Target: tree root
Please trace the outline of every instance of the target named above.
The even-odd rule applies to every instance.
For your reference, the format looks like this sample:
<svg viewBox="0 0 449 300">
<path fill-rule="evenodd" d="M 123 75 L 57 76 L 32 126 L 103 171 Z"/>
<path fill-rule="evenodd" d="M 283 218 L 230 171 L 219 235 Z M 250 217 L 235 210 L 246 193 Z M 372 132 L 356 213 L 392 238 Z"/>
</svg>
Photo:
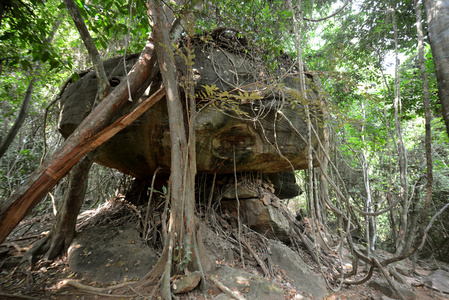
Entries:
<svg viewBox="0 0 449 300">
<path fill-rule="evenodd" d="M 234 235 L 248 250 L 257 262 L 258 264 L 262 269 L 264 273 L 264 277 L 270 277 L 270 273 L 266 265 L 253 249 L 252 249 L 250 244 L 249 243 L 244 237 L 240 237 L 239 235 L 234 233 Z"/>
<path fill-rule="evenodd" d="M 63 282 L 63 285 L 67 285 L 86 292 L 101 296 L 114 297 L 131 298 L 135 296 L 135 295 L 113 294 L 109 294 L 108 292 L 112 290 L 128 286 L 129 286 L 133 283 L 128 282 L 119 284 L 112 286 L 101 288 L 94 287 L 77 282 L 77 281 L 70 280 L 68 281 Z M 132 289 L 136 294 L 140 295 Z"/>
<path fill-rule="evenodd" d="M 234 299 L 240 300 L 244 300 L 246 299 L 242 296 L 233 291 L 227 287 L 216 278 L 214 276 L 210 276 L 209 279 L 222 291 Z"/>
<path fill-rule="evenodd" d="M 34 296 L 29 296 L 17 294 L 14 294 L 0 293 L 0 298 L 6 297 L 4 298 L 7 299 L 28 299 L 39 300 L 43 298 L 38 298 Z"/>
<path fill-rule="evenodd" d="M 396 286 L 391 278 L 388 274 L 384 267 L 380 264 L 376 258 L 373 258 L 372 260 L 374 265 L 379 268 L 382 273 L 392 289 L 396 292 L 397 296 L 399 296 L 401 300 L 406 300 L 406 299 L 401 293 Z"/>
<path fill-rule="evenodd" d="M 371 265 L 371 266 L 368 273 L 365 278 L 362 279 L 358 281 L 344 281 L 344 283 L 351 285 L 360 285 L 366 282 L 371 279 L 371 278 L 373 274 L 374 269 L 374 265 Z"/>
</svg>

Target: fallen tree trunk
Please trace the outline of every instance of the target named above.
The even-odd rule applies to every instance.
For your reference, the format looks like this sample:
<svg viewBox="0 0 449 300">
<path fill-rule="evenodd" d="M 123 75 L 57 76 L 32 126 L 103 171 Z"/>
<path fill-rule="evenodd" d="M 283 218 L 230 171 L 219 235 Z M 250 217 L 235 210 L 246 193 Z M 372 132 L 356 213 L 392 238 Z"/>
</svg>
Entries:
<svg viewBox="0 0 449 300">
<path fill-rule="evenodd" d="M 27 181 L 0 206 L 0 244 L 14 228 L 53 187 L 81 158 L 107 140 L 104 134 L 109 134 L 115 128 L 111 126 L 108 131 L 98 135 L 97 134 L 109 124 L 112 119 L 128 101 L 128 87 L 126 81 L 123 81 L 93 110 L 67 139 L 61 147 L 29 177 Z M 154 47 L 148 42 L 141 54 L 139 59 L 129 74 L 129 81 L 133 98 L 137 98 L 141 96 L 148 85 L 157 73 L 156 62 L 156 55 L 152 55 Z M 162 98 L 164 91 L 160 91 L 151 99 Z M 122 125 L 120 129 L 127 127 Z"/>
</svg>

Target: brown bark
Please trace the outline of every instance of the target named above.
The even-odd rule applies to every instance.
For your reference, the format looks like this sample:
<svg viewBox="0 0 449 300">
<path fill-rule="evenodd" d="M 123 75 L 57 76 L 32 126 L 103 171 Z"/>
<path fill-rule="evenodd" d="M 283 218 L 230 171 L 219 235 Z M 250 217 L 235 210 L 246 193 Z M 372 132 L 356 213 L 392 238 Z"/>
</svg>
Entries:
<svg viewBox="0 0 449 300">
<path fill-rule="evenodd" d="M 425 0 L 423 1 L 426 12 L 429 38 L 435 66 L 438 89 L 438 94 L 442 107 L 442 113 L 445 123 L 447 132 L 449 135 L 449 59 L 447 46 L 449 43 L 449 31 L 448 27 L 449 21 L 449 2 L 440 0 Z"/>
<path fill-rule="evenodd" d="M 188 140 L 185 125 L 183 107 L 178 89 L 178 83 L 174 57 L 174 48 L 171 42 L 168 29 L 170 25 L 163 11 L 165 7 L 160 2 L 148 1 L 149 9 L 153 22 L 153 36 L 160 69 L 167 94 L 167 103 L 171 143 L 171 200 L 171 210 L 168 240 L 165 245 L 164 252 L 154 269 L 160 271 L 160 266 L 165 266 L 162 274 L 161 291 L 163 299 L 171 299 L 170 280 L 172 272 L 179 273 L 186 269 L 190 271 L 197 270 L 202 271 L 200 257 L 204 255 L 198 246 L 197 229 L 194 216 L 195 202 L 194 182 L 196 173 L 195 159 L 191 155 L 195 155 L 194 150 L 195 145 L 194 134 L 190 135 Z M 174 257 L 178 258 L 175 265 L 171 264 Z M 194 124 L 188 124 L 189 129 Z M 191 93 L 187 92 L 188 98 Z M 192 133 L 193 129 L 187 132 Z"/>
<path fill-rule="evenodd" d="M 88 174 L 93 161 L 89 156 L 85 156 L 82 160 L 77 163 L 72 170 L 67 194 L 62 207 L 57 213 L 55 222 L 52 228 L 51 234 L 51 240 L 48 251 L 45 255 L 45 259 L 54 259 L 63 251 L 67 250 L 74 238 L 77 218 L 83 202 L 88 185 Z"/>
<path fill-rule="evenodd" d="M 73 167 L 70 178 L 68 190 L 62 206 L 58 212 L 54 223 L 49 235 L 34 244 L 24 257 L 28 261 L 33 262 L 36 255 L 45 253 L 45 259 L 54 259 L 63 251 L 67 250 L 74 238 L 77 218 L 79 212 L 81 208 L 88 185 L 88 174 L 93 161 L 89 156 L 86 156 Z"/>
<path fill-rule="evenodd" d="M 12 230 L 26 215 L 52 188 L 62 177 L 66 175 L 73 165 L 89 152 L 99 146 L 105 139 L 98 139 L 95 135 L 108 125 L 111 120 L 128 101 L 128 91 L 126 81 L 123 81 L 87 116 L 74 132 L 55 153 L 34 172 L 25 183 L 4 202 L 0 208 L 0 244 L 7 237 Z M 129 74 L 129 80 L 133 97 L 137 98 L 142 94 L 154 75 L 158 73 L 153 70 L 156 61 L 156 57 L 151 55 L 153 52 L 153 45 L 148 42 L 138 61 Z"/>
<path fill-rule="evenodd" d="M 421 15 L 422 13 L 421 6 L 418 0 L 415 0 L 415 10 L 417 18 L 417 23 L 416 21 L 418 37 L 418 51 L 420 71 L 423 85 L 423 100 L 425 111 L 425 141 L 426 163 L 426 175 L 427 179 L 426 186 L 426 197 L 424 209 L 421 222 L 423 228 L 426 221 L 430 205 L 432 196 L 433 176 L 432 151 L 431 146 L 431 122 L 432 118 L 430 106 L 430 98 L 428 82 L 426 72 L 424 52 L 424 36 L 422 26 L 422 20 Z"/>
<path fill-rule="evenodd" d="M 399 196 L 402 198 L 403 208 L 401 219 L 401 226 L 398 239 L 396 245 L 397 245 L 396 254 L 401 253 L 404 249 L 408 225 L 408 214 L 410 205 L 410 201 L 408 195 L 407 165 L 406 149 L 402 137 L 402 131 L 400 114 L 401 100 L 400 96 L 399 75 L 398 43 L 398 31 L 395 10 L 391 7 L 389 10 L 392 16 L 393 30 L 395 45 L 395 71 L 394 94 L 394 108 L 395 112 L 394 114 L 397 143 L 398 158 L 400 174 L 400 187 Z"/>
<path fill-rule="evenodd" d="M 31 81 L 29 83 L 18 115 L 13 125 L 9 131 L 6 137 L 1 141 L 0 148 L 0 157 L 2 157 L 13 141 L 19 130 L 22 126 L 28 114 L 29 109 L 29 105 L 31 101 L 31 98 L 35 82 L 36 82 L 36 77 L 32 77 Z"/>
<path fill-rule="evenodd" d="M 33 91 L 37 78 L 33 76 L 30 81 L 27 87 L 23 101 L 18 115 L 13 125 L 9 131 L 6 137 L 1 141 L 0 146 L 0 158 L 2 157 L 13 141 L 18 132 L 22 126 L 27 116 L 29 111 L 29 107 Z M 62 21 L 62 15 L 59 15 L 57 20 L 53 26 L 50 34 L 45 40 L 46 45 L 51 43 L 58 28 Z M 39 61 L 36 65 L 35 70 L 37 73 L 41 68 L 41 64 Z M 0 65 L 0 76 L 1 74 L 1 63 Z"/>
</svg>

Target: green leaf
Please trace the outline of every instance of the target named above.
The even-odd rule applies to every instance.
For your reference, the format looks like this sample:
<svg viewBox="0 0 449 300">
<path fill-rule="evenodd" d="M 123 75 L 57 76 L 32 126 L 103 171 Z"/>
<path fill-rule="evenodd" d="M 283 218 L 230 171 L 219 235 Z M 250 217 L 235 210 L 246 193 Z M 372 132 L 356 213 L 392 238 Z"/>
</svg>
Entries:
<svg viewBox="0 0 449 300">
<path fill-rule="evenodd" d="M 80 75 L 77 73 L 73 73 L 71 76 L 72 81 L 73 83 L 79 80 L 80 79 Z"/>
<path fill-rule="evenodd" d="M 60 63 L 59 61 L 52 59 L 50 62 L 50 68 L 51 70 L 56 68 L 59 67 Z"/>
<path fill-rule="evenodd" d="M 30 62 L 27 60 L 21 60 L 20 63 L 25 70 L 32 70 L 32 66 Z"/>
</svg>

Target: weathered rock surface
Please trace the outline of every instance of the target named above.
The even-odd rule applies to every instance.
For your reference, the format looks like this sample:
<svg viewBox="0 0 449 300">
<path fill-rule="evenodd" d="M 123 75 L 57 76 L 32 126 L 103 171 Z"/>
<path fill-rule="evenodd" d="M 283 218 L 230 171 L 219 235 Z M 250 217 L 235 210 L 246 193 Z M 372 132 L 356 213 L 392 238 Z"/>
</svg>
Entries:
<svg viewBox="0 0 449 300">
<path fill-rule="evenodd" d="M 234 173 L 234 161 L 238 171 L 259 171 L 263 173 L 273 173 L 291 171 L 292 166 L 297 169 L 307 168 L 307 146 L 297 131 L 307 140 L 307 133 L 303 107 L 298 99 L 299 87 L 296 79 L 288 76 L 276 84 L 267 80 L 270 74 L 260 61 L 249 59 L 241 54 L 231 52 L 210 44 L 195 47 L 195 59 L 193 67 L 195 75 L 196 92 L 204 91 L 204 86 L 215 85 L 218 89 L 210 94 L 207 101 L 219 104 L 202 107 L 195 121 L 196 135 L 197 168 L 199 172 Z M 97 162 L 109 167 L 115 168 L 140 178 L 149 178 L 158 166 L 162 166 L 162 172 L 168 173 L 170 169 L 170 139 L 166 103 L 163 99 L 132 124 L 99 148 Z M 85 75 L 78 81 L 68 86 L 61 97 L 60 108 L 59 130 L 67 138 L 91 110 L 94 102 L 97 84 L 93 70 Z M 106 73 L 117 82 L 124 80 L 125 74 L 122 60 L 113 59 L 105 62 Z M 219 95 L 224 92 L 258 93 L 259 98 L 223 98 L 218 101 Z M 312 103 L 309 104 L 312 111 L 317 112 L 319 108 L 317 94 L 313 87 L 313 77 L 309 77 L 311 84 L 307 92 Z M 177 67 L 182 76 L 186 73 L 183 60 L 178 58 Z M 136 100 L 123 110 L 124 114 L 140 101 Z M 129 70 L 136 56 L 127 61 Z M 198 94 L 197 101 L 204 103 L 204 97 Z M 318 142 L 313 135 L 312 142 L 315 147 Z M 230 105 L 232 101 L 237 101 L 238 105 Z M 280 69 L 275 75 L 283 75 Z M 159 84 L 153 83 L 153 88 Z M 319 117 L 313 119 L 319 122 Z"/>
<path fill-rule="evenodd" d="M 213 298 L 215 300 L 231 300 L 235 299 L 231 297 L 224 293 L 222 293 L 218 295 Z"/>
<path fill-rule="evenodd" d="M 278 287 L 267 280 L 241 270 L 235 269 L 227 266 L 223 266 L 212 272 L 211 276 L 215 276 L 223 285 L 244 297 L 248 300 L 262 300 L 285 299 L 283 291 Z"/>
<path fill-rule="evenodd" d="M 223 193 L 222 197 L 225 199 L 236 199 L 237 196 L 240 199 L 245 199 L 257 197 L 259 196 L 259 192 L 257 188 L 251 186 L 247 186 L 241 182 L 237 182 L 237 188 L 234 183 L 231 183 L 227 185 L 223 188 Z"/>
<path fill-rule="evenodd" d="M 373 280 L 369 282 L 369 286 L 370 286 L 377 290 L 381 292 L 385 295 L 391 298 L 396 299 L 401 299 L 399 295 L 391 288 L 389 284 L 386 280 L 378 279 L 377 280 Z M 412 290 L 408 289 L 402 287 L 397 285 L 398 286 L 396 286 L 399 291 L 406 299 L 411 300 L 417 299 L 417 296 Z"/>
<path fill-rule="evenodd" d="M 283 244 L 275 241 L 270 241 L 271 258 L 274 264 L 285 271 L 288 277 L 290 277 L 293 281 L 293 285 L 297 290 L 310 295 L 315 298 L 324 298 L 327 294 L 326 284 L 323 279 L 312 273 L 306 264 L 298 254 Z"/>
<path fill-rule="evenodd" d="M 148 273 L 157 261 L 157 256 L 141 239 L 139 233 L 135 228 L 135 223 L 131 222 L 120 227 L 113 227 L 109 226 L 86 229 L 76 237 L 69 250 L 69 265 L 71 270 L 91 281 L 96 281 L 104 283 L 112 283 L 141 278 Z M 301 260 L 300 256 L 281 243 L 270 240 L 271 261 L 285 271 L 287 276 L 293 280 L 292 285 L 297 291 L 315 298 L 323 298 L 327 293 L 325 284 L 321 279 L 310 271 L 305 263 Z M 217 264 L 218 268 L 207 273 L 208 276 L 215 276 L 222 284 L 250 300 L 269 299 L 285 299 L 282 289 L 276 285 L 276 279 L 271 282 L 265 278 L 227 266 Z M 233 255 L 232 244 L 212 232 L 205 224 L 201 224 L 201 231 L 206 249 L 214 261 L 221 261 L 225 257 L 225 261 L 232 262 Z M 201 277 L 199 272 L 195 272 L 176 282 L 172 286 L 172 292 L 181 293 L 187 292 L 197 287 Z M 223 295 L 219 297 L 227 298 Z"/>
<path fill-rule="evenodd" d="M 260 199 L 253 199 L 255 198 L 242 201 L 244 209 L 246 213 L 246 221 L 249 227 L 260 233 L 265 235 L 270 238 L 274 238 L 275 237 L 283 241 L 287 241 L 290 236 L 290 229 L 288 221 L 283 215 L 282 212 L 272 205 L 267 205 Z"/>
<path fill-rule="evenodd" d="M 173 294 L 179 294 L 188 292 L 194 289 L 199 283 L 201 279 L 201 272 L 197 271 L 196 271 L 181 279 L 172 285 L 172 290 Z"/>
<path fill-rule="evenodd" d="M 213 260 L 223 261 L 229 263 L 233 262 L 234 258 L 234 253 L 233 249 L 234 247 L 231 242 L 228 241 L 221 238 L 203 223 L 200 223 L 200 231 L 202 240 L 206 250 Z"/>
<path fill-rule="evenodd" d="M 123 227 L 114 227 L 108 226 L 104 227 L 90 228 L 78 234 L 72 243 L 69 250 L 69 263 L 70 269 L 84 276 L 89 280 L 107 283 L 118 282 L 140 278 L 149 272 L 156 262 L 158 258 L 156 253 L 143 243 L 138 231 L 135 228 L 135 224 L 128 224 Z"/>
<path fill-rule="evenodd" d="M 436 290 L 441 292 L 448 293 L 449 295 L 449 272 L 448 272 L 444 270 L 435 270 L 423 279 L 423 282 L 428 286 Z"/>
<path fill-rule="evenodd" d="M 288 241 L 290 237 L 290 231 L 289 222 L 278 208 L 280 204 L 278 198 L 272 194 L 268 193 L 264 193 L 260 198 L 239 199 L 240 207 L 240 216 L 245 224 L 255 231 L 269 238 L 276 238 L 282 241 Z M 221 200 L 221 206 L 222 212 L 226 212 L 226 210 L 237 218 L 237 212 L 238 202 L 234 198 L 233 200 Z"/>
</svg>

